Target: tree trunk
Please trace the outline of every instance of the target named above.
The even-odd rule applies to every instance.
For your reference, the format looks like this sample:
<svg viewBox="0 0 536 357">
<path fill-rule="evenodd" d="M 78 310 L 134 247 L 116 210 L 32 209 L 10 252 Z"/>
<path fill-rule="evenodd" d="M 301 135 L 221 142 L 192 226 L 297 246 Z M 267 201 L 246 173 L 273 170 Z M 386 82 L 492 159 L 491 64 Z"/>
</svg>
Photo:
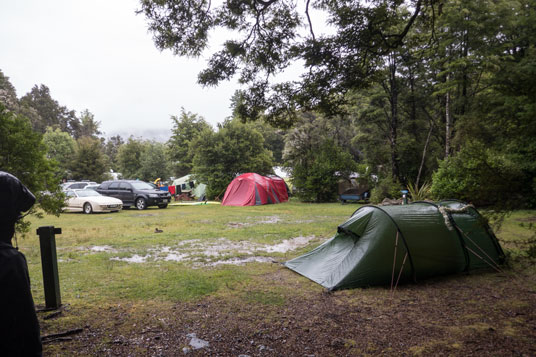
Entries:
<svg viewBox="0 0 536 357">
<path fill-rule="evenodd" d="M 396 78 L 396 59 L 393 53 L 390 57 L 390 96 L 391 112 L 390 135 L 391 162 L 392 168 L 392 177 L 400 182 L 402 181 L 400 177 L 399 163 L 398 152 L 397 139 L 398 117 L 398 90 Z"/>
<path fill-rule="evenodd" d="M 433 121 L 430 120 L 430 126 L 427 137 L 424 147 L 420 165 L 419 167 L 418 174 L 416 179 L 415 186 L 418 190 L 421 175 L 425 160 L 426 155 L 430 140 L 433 129 Z"/>
<path fill-rule="evenodd" d="M 445 101 L 445 116 L 446 122 L 445 145 L 445 158 L 448 158 L 451 150 L 451 143 L 452 127 L 453 121 L 452 123 L 451 108 L 451 102 L 450 93 L 451 92 L 447 91 Z M 449 75 L 447 75 L 447 83 L 449 80 Z"/>
</svg>

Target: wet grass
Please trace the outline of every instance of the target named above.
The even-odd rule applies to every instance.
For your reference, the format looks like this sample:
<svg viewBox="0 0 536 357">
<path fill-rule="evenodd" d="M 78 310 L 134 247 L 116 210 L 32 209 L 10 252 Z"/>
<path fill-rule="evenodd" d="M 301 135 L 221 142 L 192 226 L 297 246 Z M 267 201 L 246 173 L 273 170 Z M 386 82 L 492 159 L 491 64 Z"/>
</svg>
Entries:
<svg viewBox="0 0 536 357">
<path fill-rule="evenodd" d="M 229 242 L 243 242 L 262 245 L 274 245 L 296 237 L 315 236 L 312 244 L 296 251 L 285 253 L 272 253 L 260 252 L 259 255 L 270 256 L 282 261 L 308 250 L 334 234 L 337 225 L 343 221 L 356 209 L 355 205 L 328 204 L 324 205 L 288 203 L 287 204 L 250 207 L 227 207 L 211 205 L 189 206 L 171 206 L 166 209 L 151 208 L 144 211 L 126 210 L 118 213 L 85 215 L 76 213 L 65 213 L 59 217 L 47 216 L 43 219 L 32 221 L 32 234 L 37 227 L 50 225 L 62 228 L 62 234 L 56 236 L 57 252 L 62 295 L 64 301 L 74 302 L 80 300 L 97 303 L 103 299 L 112 300 L 159 299 L 177 301 L 185 301 L 208 295 L 252 279 L 251 270 L 240 266 L 222 265 L 212 268 L 194 269 L 189 263 L 166 261 L 156 258 L 162 253 L 150 253 L 155 249 L 165 247 L 178 247 L 181 243 L 200 244 L 224 239 Z M 30 234 L 19 242 L 20 248 L 28 257 L 34 297 L 38 303 L 44 300 L 37 235 Z M 136 255 L 142 257 L 152 254 L 145 263 L 130 263 L 114 259 L 131 258 Z M 241 252 L 227 252 L 223 259 L 245 256 Z M 270 264 L 260 264 L 261 269 L 269 269 Z M 155 233 L 156 228 L 163 232 Z M 202 252 L 199 259 L 203 260 Z"/>
<path fill-rule="evenodd" d="M 166 247 L 188 247 L 205 242 L 216 242 L 221 239 L 242 244 L 275 245 L 296 237 L 314 237 L 307 246 L 283 253 L 257 252 L 281 262 L 303 254 L 334 235 L 337 226 L 348 218 L 359 206 L 334 204 L 305 204 L 293 202 L 287 204 L 250 207 L 191 206 L 171 206 L 166 209 L 128 210 L 114 214 L 66 214 L 32 221 L 32 233 L 19 241 L 20 250 L 27 256 L 34 299 L 39 306 L 44 304 L 38 236 L 34 235 L 36 227 L 50 225 L 63 228 L 56 238 L 62 300 L 67 310 L 57 319 L 40 320 L 44 334 L 87 326 L 84 339 L 72 341 L 65 351 L 61 345 L 46 345 L 48 355 L 71 355 L 75 354 L 108 355 L 111 349 L 123 346 L 133 355 L 159 354 L 141 342 L 150 330 L 170 333 L 185 325 L 174 348 L 188 346 L 187 340 L 180 338 L 188 332 L 203 332 L 213 337 L 212 343 L 216 346 L 223 333 L 239 338 L 226 344 L 249 344 L 251 340 L 265 338 L 263 346 L 272 341 L 286 341 L 282 348 L 300 347 L 314 330 L 316 335 L 309 344 L 327 345 L 328 350 L 316 349 L 316 355 L 388 354 L 397 355 L 402 351 L 411 355 L 458 354 L 472 346 L 469 338 L 477 340 L 493 333 L 521 344 L 532 340 L 528 333 L 533 316 L 526 312 L 534 310 L 535 272 L 534 262 L 528 258 L 526 242 L 532 237 L 530 224 L 536 220 L 536 211 L 519 211 L 508 217 L 497 235 L 508 254 L 517 257 L 506 272 L 465 275 L 432 279 L 413 285 L 400 286 L 394 297 L 386 287 L 346 290 L 327 295 L 323 288 L 276 263 L 250 263 L 243 265 L 194 266 L 188 262 L 173 262 L 155 258 L 152 249 Z M 411 336 L 428 336 L 397 345 L 398 333 L 403 335 L 412 328 Z M 145 256 L 153 254 L 145 263 L 130 263 L 112 258 L 129 258 L 135 255 Z M 223 258 L 244 257 L 246 253 L 228 252 Z M 206 256 L 200 251 L 199 258 L 208 262 L 218 258 Z M 290 349 L 287 355 L 295 355 L 305 351 Z M 377 336 L 364 341 L 359 335 Z M 391 335 L 381 331 L 392 326 Z M 394 340 L 386 344 L 385 335 Z M 105 248 L 96 252 L 91 247 Z M 164 232 L 155 233 L 156 227 Z"/>
</svg>

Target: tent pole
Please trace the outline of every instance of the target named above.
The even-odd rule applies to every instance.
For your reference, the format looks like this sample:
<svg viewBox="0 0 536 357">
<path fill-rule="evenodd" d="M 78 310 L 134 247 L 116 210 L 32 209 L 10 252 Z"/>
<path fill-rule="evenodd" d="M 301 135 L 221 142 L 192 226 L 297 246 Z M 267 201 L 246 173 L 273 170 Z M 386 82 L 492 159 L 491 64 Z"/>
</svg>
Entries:
<svg viewBox="0 0 536 357">
<path fill-rule="evenodd" d="M 398 242 L 398 237 L 399 233 L 397 229 L 396 236 L 395 245 L 393 261 L 392 273 L 391 286 L 391 291 L 393 291 L 394 276 L 395 270 L 396 258 Z"/>
<path fill-rule="evenodd" d="M 401 269 L 400 269 L 396 283 L 392 292 L 392 296 L 394 295 L 394 291 L 395 293 L 397 287 L 403 270 L 406 260 L 408 256 L 408 253 L 406 252 L 404 259 L 402 263 Z"/>
<path fill-rule="evenodd" d="M 477 257 L 486 263 L 498 272 L 501 273 L 503 272 L 498 268 L 479 255 L 471 249 L 467 247 L 465 248 L 472 253 Z"/>
<path fill-rule="evenodd" d="M 466 244 L 465 248 L 492 267 L 499 272 L 502 272 L 499 267 L 497 263 L 478 245 L 462 230 L 456 225 L 455 226 L 458 231 L 474 245 L 478 248 L 478 250 L 486 256 L 493 264 L 493 265 L 489 262 L 477 254 L 469 248 L 468 248 Z"/>
</svg>

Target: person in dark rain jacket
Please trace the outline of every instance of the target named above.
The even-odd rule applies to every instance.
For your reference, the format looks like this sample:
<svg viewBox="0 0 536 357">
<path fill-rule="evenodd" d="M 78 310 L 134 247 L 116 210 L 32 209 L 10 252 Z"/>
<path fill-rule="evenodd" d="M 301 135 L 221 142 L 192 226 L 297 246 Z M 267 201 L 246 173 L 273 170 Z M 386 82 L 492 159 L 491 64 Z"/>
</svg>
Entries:
<svg viewBox="0 0 536 357">
<path fill-rule="evenodd" d="M 39 326 L 30 287 L 28 268 L 25 256 L 14 247 L 11 241 L 14 235 L 15 224 L 21 217 L 21 213 L 30 209 L 35 202 L 35 196 L 14 176 L 0 170 L 0 316 L 0 356 L 42 356 L 42 347 Z"/>
</svg>

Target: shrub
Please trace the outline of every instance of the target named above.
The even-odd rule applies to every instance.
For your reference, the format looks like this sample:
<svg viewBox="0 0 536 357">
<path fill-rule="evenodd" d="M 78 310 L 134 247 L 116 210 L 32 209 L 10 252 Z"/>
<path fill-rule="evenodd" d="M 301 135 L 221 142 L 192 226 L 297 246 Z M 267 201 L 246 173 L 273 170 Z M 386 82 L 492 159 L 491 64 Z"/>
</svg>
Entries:
<svg viewBox="0 0 536 357">
<path fill-rule="evenodd" d="M 523 195 L 532 196 L 532 187 L 524 187 L 524 173 L 508 157 L 499 154 L 487 148 L 482 144 L 477 142 L 468 144 L 455 155 L 440 162 L 438 170 L 433 175 L 432 192 L 436 199 L 453 198 L 483 206 L 492 206 L 496 208 L 506 209 L 520 206 L 524 203 Z"/>
<path fill-rule="evenodd" d="M 402 187 L 400 183 L 395 180 L 391 177 L 385 177 L 387 178 L 380 179 L 376 185 L 373 189 L 371 193 L 371 197 L 370 199 L 372 203 L 380 203 L 386 198 L 393 199 L 397 199 L 402 197 L 401 191 Z"/>
<path fill-rule="evenodd" d="M 419 187 L 416 185 L 410 182 L 407 187 L 410 196 L 413 202 L 414 201 L 420 201 L 424 200 L 429 199 L 432 197 L 431 187 L 430 183 L 426 182 Z"/>
<path fill-rule="evenodd" d="M 296 189 L 296 196 L 301 200 L 307 202 L 328 202 L 336 200 L 337 196 L 337 187 L 340 177 L 349 176 L 349 173 L 357 171 L 357 166 L 351 155 L 340 147 L 330 140 L 326 140 L 323 144 L 310 150 L 307 154 L 308 158 L 303 158 L 300 162 L 295 164 L 292 171 L 292 181 L 293 185 Z"/>
</svg>

